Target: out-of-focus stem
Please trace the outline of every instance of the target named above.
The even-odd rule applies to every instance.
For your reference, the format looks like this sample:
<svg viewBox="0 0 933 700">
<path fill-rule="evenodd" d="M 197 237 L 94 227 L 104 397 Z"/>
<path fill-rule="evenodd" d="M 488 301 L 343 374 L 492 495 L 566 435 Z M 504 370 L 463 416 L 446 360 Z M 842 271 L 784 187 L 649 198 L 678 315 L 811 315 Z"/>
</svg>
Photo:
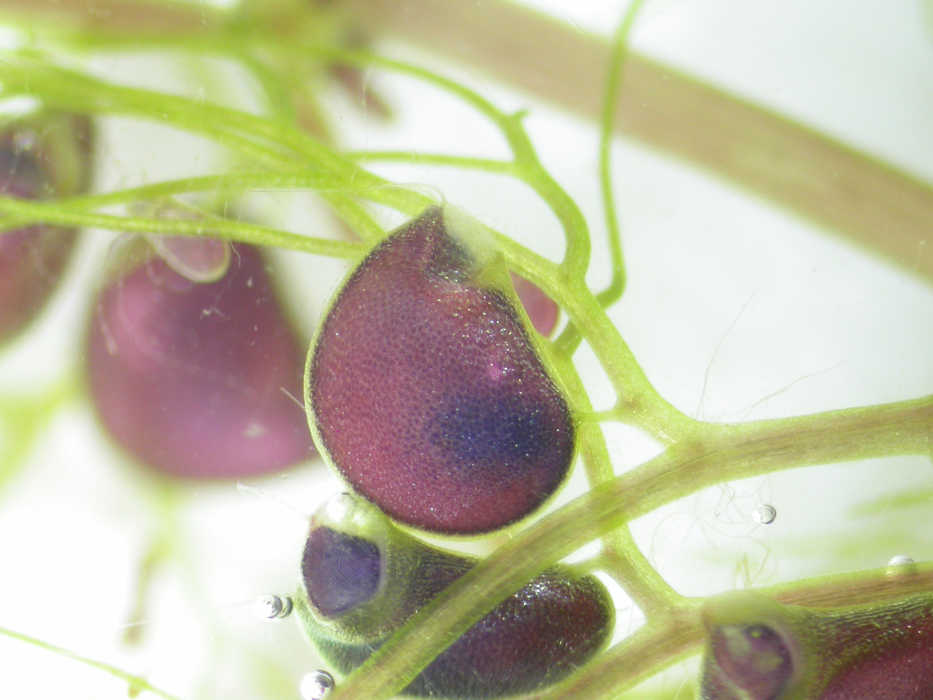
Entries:
<svg viewBox="0 0 933 700">
<path fill-rule="evenodd" d="M 126 681 L 129 687 L 129 697 L 133 697 L 141 692 L 148 692 L 165 700 L 181 700 L 176 696 L 172 695 L 152 685 L 142 677 L 131 674 L 110 664 L 87 657 L 47 642 L 0 626 L 0 636 L 17 640 L 54 654 L 70 659 L 87 666 L 101 670 L 117 678 Z"/>
<path fill-rule="evenodd" d="M 41 16 L 45 20 L 55 18 L 80 26 L 151 33 L 161 33 L 165 32 L 190 34 L 216 28 L 223 16 L 220 11 L 209 6 L 197 7 L 191 3 L 177 2 L 170 0 L 0 0 L 0 8 L 6 15 L 8 10 Z"/>
<path fill-rule="evenodd" d="M 892 261 L 911 272 L 933 282 L 933 187 L 821 134 L 634 52 L 627 57 L 615 123 L 621 133 L 694 163 Z M 530 10 L 502 0 L 484 0 L 480 3 L 452 3 L 447 0 L 343 0 L 344 4 L 371 33 L 393 35 L 477 67 L 497 79 L 526 90 L 575 113 L 594 120 L 600 116 L 602 91 L 611 51 L 609 40 L 585 33 Z"/>
</svg>

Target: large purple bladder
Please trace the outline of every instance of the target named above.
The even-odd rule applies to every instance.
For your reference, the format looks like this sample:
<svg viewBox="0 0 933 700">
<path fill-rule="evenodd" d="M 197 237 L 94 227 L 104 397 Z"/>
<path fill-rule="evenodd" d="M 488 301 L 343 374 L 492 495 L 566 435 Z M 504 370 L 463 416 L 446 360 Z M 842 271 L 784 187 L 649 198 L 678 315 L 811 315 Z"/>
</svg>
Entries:
<svg viewBox="0 0 933 700">
<path fill-rule="evenodd" d="M 273 285 L 264 256 L 257 248 L 235 243 L 226 273 L 216 281 L 199 284 L 176 273 L 161 257 L 151 254 L 124 269 L 102 288 L 92 316 L 87 341 L 87 369 L 90 392 L 99 419 L 109 435 L 132 457 L 166 475 L 198 479 L 249 477 L 277 471 L 313 456 L 313 448 L 299 397 L 303 350 L 296 332 L 286 316 Z"/>
<path fill-rule="evenodd" d="M 470 241 L 463 215 L 449 216 L 448 209 L 432 208 L 382 241 L 360 264 L 338 292 L 309 355 L 307 386 L 312 427 L 330 462 L 356 490 L 399 521 L 426 530 L 455 534 L 490 532 L 522 519 L 541 505 L 562 484 L 574 455 L 574 424 L 566 400 L 543 363 L 512 291 L 502 260 Z"/>
</svg>

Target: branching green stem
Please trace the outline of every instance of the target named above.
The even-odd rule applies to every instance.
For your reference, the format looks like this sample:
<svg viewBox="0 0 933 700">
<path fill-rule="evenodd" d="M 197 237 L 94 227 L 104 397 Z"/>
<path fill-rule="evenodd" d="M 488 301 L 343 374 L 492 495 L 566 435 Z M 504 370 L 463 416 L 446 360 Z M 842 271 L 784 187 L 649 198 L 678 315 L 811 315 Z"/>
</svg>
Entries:
<svg viewBox="0 0 933 700">
<path fill-rule="evenodd" d="M 166 700 L 180 700 L 180 698 L 154 686 L 143 678 L 132 674 L 107 663 L 86 657 L 66 649 L 18 632 L 0 626 L 0 635 L 14 639 L 63 657 L 71 659 L 80 663 L 103 671 L 126 682 L 133 692 L 146 691 Z"/>
<path fill-rule="evenodd" d="M 602 568 L 622 587 L 646 616 L 668 614 L 682 599 L 650 563 L 638 547 L 627 525 L 623 525 L 603 537 L 601 559 Z M 611 481 L 615 475 L 603 431 L 597 423 L 580 423 L 578 428 L 582 459 L 591 487 Z M 578 372 L 568 356 L 556 356 L 554 362 L 570 396 L 579 397 L 573 409 L 576 415 L 591 411 L 592 407 Z"/>
<path fill-rule="evenodd" d="M 611 173 L 611 142 L 618 104 L 623 65 L 627 54 L 628 38 L 643 3 L 639 0 L 635 0 L 629 7 L 614 36 L 601 112 L 599 147 L 599 180 L 609 246 L 611 279 L 609 285 L 596 296 L 603 308 L 607 308 L 621 297 L 626 283 L 626 277 L 619 221 L 616 210 Z M 582 339 L 579 327 L 574 323 L 569 323 L 555 343 L 560 352 L 571 355 L 579 345 Z"/>
<path fill-rule="evenodd" d="M 529 696 L 526 700 L 554 700 L 571 697 L 577 700 L 600 700 L 617 696 L 666 667 L 696 652 L 705 634 L 699 618 L 701 600 L 694 599 L 673 612 L 671 617 L 647 624 L 570 679 L 542 693 Z M 757 590 L 783 603 L 814 607 L 841 607 L 872 603 L 881 604 L 917 593 L 933 592 L 933 563 L 917 566 L 917 571 L 907 576 L 893 576 L 886 569 L 876 569 L 818 578 L 763 588 Z"/>
<path fill-rule="evenodd" d="M 617 408 L 627 421 L 650 432 L 655 437 L 668 443 L 694 437 L 698 429 L 699 423 L 681 412 L 662 397 L 654 388 L 616 327 L 602 309 L 596 299 L 584 284 L 578 283 L 567 289 L 548 289 L 560 295 L 555 297 L 568 314 L 572 323 L 578 328 L 585 329 L 584 336 L 589 343 L 609 377 L 617 396 Z"/>
<path fill-rule="evenodd" d="M 188 220 L 119 216 L 65 210 L 53 203 L 33 202 L 7 197 L 0 197 L 0 213 L 8 213 L 15 217 L 12 222 L 2 222 L 6 228 L 34 222 L 41 222 L 73 227 L 94 227 L 120 231 L 174 235 L 216 237 L 267 246 L 275 246 L 333 257 L 354 259 L 359 257 L 365 248 L 361 243 L 323 239 L 303 236 L 244 222 L 214 218 L 202 220 Z"/>
<path fill-rule="evenodd" d="M 347 224 L 356 225 L 365 219 L 360 209 L 347 196 L 357 194 L 410 214 L 416 214 L 432 202 L 425 196 L 390 183 L 360 168 L 290 124 L 266 119 L 209 103 L 145 90 L 118 86 L 26 56 L 6 59 L 0 74 L 5 95 L 38 95 L 51 106 L 82 112 L 133 115 L 151 119 L 155 113 L 160 121 L 200 133 L 245 155 L 267 168 L 292 171 L 307 164 L 328 177 L 329 186 L 322 194 L 341 215 L 350 214 Z"/>
<path fill-rule="evenodd" d="M 360 162 L 380 161 L 472 169 L 516 178 L 531 187 L 548 205 L 563 229 L 566 248 L 562 261 L 556 264 L 494 232 L 509 266 L 542 287 L 570 316 L 566 331 L 554 342 L 543 344 L 579 420 L 580 451 L 592 490 L 517 535 L 420 611 L 334 693 L 333 699 L 387 697 L 408 684 L 431 660 L 499 602 L 547 567 L 597 537 L 604 541 L 598 564 L 613 576 L 647 615 L 644 627 L 558 687 L 534 697 L 610 698 L 696 649 L 703 633 L 699 620 L 699 601 L 681 597 L 646 560 L 627 527 L 632 519 L 714 484 L 789 468 L 900 454 L 931 454 L 933 398 L 745 424 L 708 424 L 687 417 L 656 391 L 604 309 L 623 294 L 626 279 L 621 239 L 612 190 L 610 151 L 628 35 L 642 1 L 634 1 L 615 36 L 605 87 L 599 145 L 599 172 L 610 252 L 611 283 L 596 295 L 584 283 L 591 257 L 589 227 L 579 207 L 542 163 L 523 123 L 524 112 L 507 113 L 471 89 L 423 68 L 364 52 L 339 49 L 304 31 L 268 26 L 250 32 L 213 14 L 216 33 L 135 37 L 93 31 L 62 36 L 76 46 L 93 49 L 147 46 L 228 56 L 242 63 L 264 88 L 273 116 L 263 117 L 198 100 L 114 85 L 21 51 L 0 64 L 2 96 L 34 95 L 53 107 L 91 113 L 140 117 L 202 135 L 233 151 L 250 171 L 177 180 L 102 194 L 39 202 L 0 196 L 0 231 L 37 223 L 175 235 L 211 236 L 355 260 L 386 233 L 364 205 L 373 202 L 412 216 L 434 202 L 430 196 L 392 183 L 361 167 Z M 408 75 L 453 94 L 491 121 L 501 132 L 511 152 L 511 160 L 445 154 L 390 151 L 338 152 L 295 125 L 294 97 L 307 71 L 337 62 L 352 66 L 379 67 Z M 99 211 L 105 207 L 197 191 L 231 192 L 271 188 L 300 188 L 314 190 L 366 243 L 327 240 L 209 216 L 200 221 L 121 216 Z M 930 568 L 915 576 L 883 579 L 875 572 L 775 587 L 769 593 L 786 602 L 819 605 L 883 599 L 931 582 Z M 619 420 L 641 428 L 668 447 L 661 455 L 622 475 L 615 475 L 599 420 Z M 596 415 L 571 357 L 585 338 L 610 379 L 617 400 L 614 408 Z M 20 404 L 26 418 L 18 440 L 0 462 L 0 483 L 30 445 L 38 426 L 60 402 L 54 392 Z M 163 697 L 172 698 L 132 675 L 2 628 L 1 633 L 100 668 Z M 291 62 L 302 67 L 299 77 L 278 74 L 275 67 Z M 152 552 L 153 561 L 164 555 L 161 542 Z"/>
<path fill-rule="evenodd" d="M 515 174 L 535 191 L 551 209 L 560 222 L 564 231 L 567 245 L 560 273 L 565 278 L 582 280 L 589 264 L 590 252 L 590 239 L 586 221 L 576 204 L 543 166 L 522 122 L 525 113 L 507 114 L 473 90 L 424 68 L 363 52 L 349 51 L 321 46 L 307 47 L 330 60 L 361 66 L 377 66 L 409 75 L 441 88 L 457 96 L 492 121 L 501 131 L 513 153 Z"/>
<path fill-rule="evenodd" d="M 332 699 L 391 697 L 417 675 L 431 660 L 499 602 L 550 565 L 587 543 L 631 520 L 700 489 L 735 478 L 745 478 L 784 469 L 898 454 L 928 454 L 933 430 L 933 395 L 923 399 L 802 416 L 734 425 L 707 425 L 701 438 L 671 446 L 661 455 L 572 501 L 509 541 L 413 616 L 406 624 L 351 676 L 352 681 L 338 688 Z"/>
</svg>

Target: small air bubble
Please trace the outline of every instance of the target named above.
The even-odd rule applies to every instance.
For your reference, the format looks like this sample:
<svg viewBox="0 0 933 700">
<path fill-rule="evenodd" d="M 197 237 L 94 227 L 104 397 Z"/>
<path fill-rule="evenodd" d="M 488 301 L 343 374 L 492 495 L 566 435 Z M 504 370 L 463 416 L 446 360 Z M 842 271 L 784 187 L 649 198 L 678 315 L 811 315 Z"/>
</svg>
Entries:
<svg viewBox="0 0 933 700">
<path fill-rule="evenodd" d="M 300 693 L 303 700 L 323 700 L 335 686 L 334 680 L 330 673 L 320 669 L 304 676 L 300 685 Z"/>
<path fill-rule="evenodd" d="M 329 498 L 325 503 L 322 510 L 325 517 L 332 522 L 339 523 L 346 522 L 350 520 L 354 511 L 359 508 L 359 504 L 356 498 L 346 492 L 342 492 Z"/>
<path fill-rule="evenodd" d="M 261 618 L 273 620 L 287 617 L 293 611 L 293 604 L 290 597 L 271 594 L 260 597 L 256 602 L 255 607 L 256 615 Z"/>
<path fill-rule="evenodd" d="M 754 519 L 760 524 L 772 524 L 776 518 L 777 514 L 776 508 L 769 504 L 762 504 L 757 507 L 753 515 Z"/>
</svg>

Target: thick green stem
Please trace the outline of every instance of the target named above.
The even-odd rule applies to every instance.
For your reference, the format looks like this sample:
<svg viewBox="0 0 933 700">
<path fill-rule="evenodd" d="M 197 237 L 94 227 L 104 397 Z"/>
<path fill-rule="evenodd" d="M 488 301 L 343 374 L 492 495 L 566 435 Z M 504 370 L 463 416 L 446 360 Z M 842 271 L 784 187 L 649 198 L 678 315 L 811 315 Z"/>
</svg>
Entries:
<svg viewBox="0 0 933 700">
<path fill-rule="evenodd" d="M 707 425 L 703 437 L 693 442 L 675 445 L 654 459 L 581 496 L 509 541 L 407 621 L 405 625 L 343 684 L 333 696 L 333 700 L 387 698 L 403 688 L 426 665 L 499 602 L 550 565 L 590 541 L 635 518 L 700 489 L 735 478 L 745 478 L 784 469 L 898 454 L 928 454 L 933 433 L 933 396 L 917 400 L 737 425 Z"/>
<path fill-rule="evenodd" d="M 704 637 L 704 630 L 699 619 L 700 600 L 691 600 L 689 604 L 672 611 L 672 616 L 655 624 L 647 624 L 567 681 L 543 693 L 532 695 L 524 700 L 558 700 L 563 697 L 578 700 L 600 700 L 617 696 L 666 667 L 696 652 Z M 756 590 L 783 603 L 814 607 L 842 607 L 863 604 L 881 604 L 917 593 L 929 593 L 933 588 L 933 564 L 927 564 L 908 576 L 893 576 L 885 569 L 864 571 L 795 582 Z"/>
</svg>

